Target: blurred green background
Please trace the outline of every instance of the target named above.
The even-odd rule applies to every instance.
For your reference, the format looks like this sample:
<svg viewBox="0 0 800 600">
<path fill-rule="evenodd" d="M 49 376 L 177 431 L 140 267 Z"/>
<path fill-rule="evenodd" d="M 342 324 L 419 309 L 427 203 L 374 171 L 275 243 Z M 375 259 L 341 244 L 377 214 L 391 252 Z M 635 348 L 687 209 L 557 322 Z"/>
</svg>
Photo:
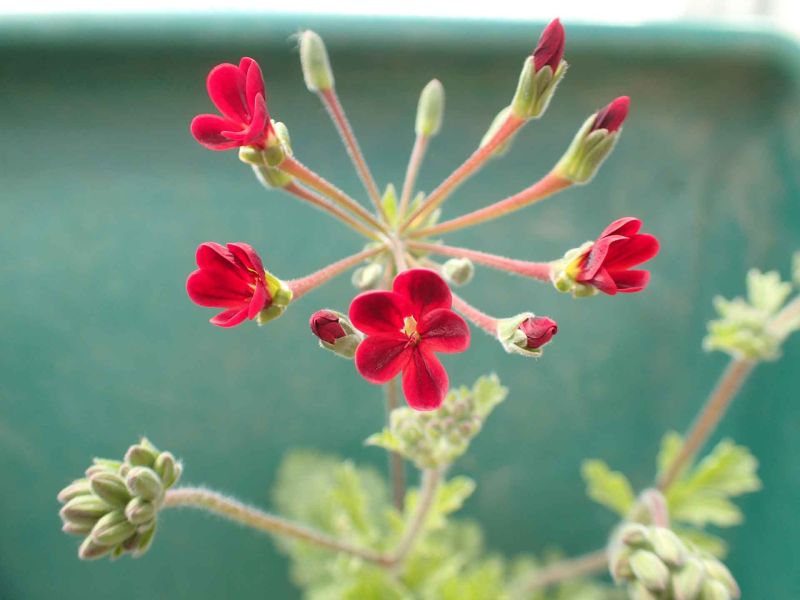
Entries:
<svg viewBox="0 0 800 600">
<path fill-rule="evenodd" d="M 430 190 L 473 149 L 493 116 L 511 98 L 522 61 L 542 28 L 530 23 L 338 19 L 241 15 L 237 17 L 5 19 L 0 25 L 0 159 L 0 315 L 0 597 L 7 600 L 50 598 L 296 597 L 284 561 L 268 538 L 194 512 L 165 512 L 153 549 L 142 559 L 85 564 L 76 559 L 77 539 L 61 534 L 55 494 L 96 455 L 118 457 L 141 433 L 185 459 L 185 482 L 210 485 L 255 503 L 265 503 L 282 453 L 290 447 L 315 447 L 384 468 L 383 452 L 361 444 L 384 420 L 381 392 L 356 375 L 352 365 L 319 349 L 308 331 L 307 316 L 318 307 L 345 308 L 353 294 L 347 276 L 300 300 L 283 318 L 261 329 L 252 324 L 224 331 L 206 323 L 214 312 L 194 306 L 183 291 L 198 242 L 249 241 L 279 277 L 294 278 L 359 249 L 359 239 L 324 215 L 260 187 L 234 153 L 212 153 L 195 144 L 187 129 L 192 115 L 212 110 L 203 85 L 209 67 L 247 54 L 262 62 L 272 115 L 289 124 L 297 156 L 349 192 L 363 194 L 322 106 L 304 87 L 291 34 L 301 27 L 315 27 L 329 43 L 340 95 L 379 182 L 400 183 L 410 148 L 418 91 L 435 76 L 448 91 L 445 124 L 421 173 L 421 188 Z M 469 353 L 444 358 L 455 385 L 495 370 L 512 391 L 456 471 L 474 477 L 480 486 L 463 513 L 484 523 L 490 548 L 509 554 L 558 546 L 573 554 L 601 546 L 614 517 L 585 498 L 578 468 L 583 457 L 602 457 L 642 487 L 651 481 L 659 438 L 669 427 L 683 431 L 727 360 L 702 353 L 700 343 L 714 294 L 739 295 L 750 266 L 787 269 L 790 252 L 800 247 L 800 105 L 797 46 L 769 33 L 661 27 L 621 29 L 566 25 L 570 70 L 545 118 L 523 131 L 509 156 L 492 164 L 445 205 L 445 216 L 454 216 L 519 190 L 548 170 L 588 114 L 621 93 L 633 97 L 632 112 L 619 147 L 591 186 L 572 190 L 520 214 L 451 236 L 450 242 L 521 258 L 550 259 L 594 236 L 616 217 L 635 215 L 663 241 L 646 294 L 575 301 L 542 284 L 481 270 L 463 296 L 495 315 L 531 310 L 558 319 L 560 335 L 539 362 L 506 355 L 495 341 L 477 333 Z M 728 562 L 748 598 L 800 598 L 794 543 L 800 534 L 798 455 L 800 448 L 800 408 L 796 402 L 800 345 L 792 339 L 781 362 L 760 367 L 720 429 L 759 457 L 766 490 L 743 498 L 747 524 L 724 533 L 733 548 Z"/>
</svg>

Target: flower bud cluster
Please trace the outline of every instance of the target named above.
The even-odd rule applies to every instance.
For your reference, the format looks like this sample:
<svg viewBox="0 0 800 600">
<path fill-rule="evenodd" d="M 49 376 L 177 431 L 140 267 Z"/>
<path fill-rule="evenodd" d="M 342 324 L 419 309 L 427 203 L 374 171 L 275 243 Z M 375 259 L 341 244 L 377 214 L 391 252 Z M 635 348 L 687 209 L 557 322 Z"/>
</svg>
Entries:
<svg viewBox="0 0 800 600">
<path fill-rule="evenodd" d="M 629 522 L 620 526 L 612 541 L 609 556 L 609 569 L 616 583 L 627 582 L 630 597 L 635 600 L 727 600 L 740 598 L 739 587 L 728 569 L 718 560 L 687 545 L 668 528 Z"/>
<path fill-rule="evenodd" d="M 78 550 L 79 558 L 86 560 L 97 559 L 109 553 L 113 559 L 128 553 L 137 558 L 145 553 L 151 544 L 156 528 L 157 513 L 163 502 L 165 492 L 179 480 L 182 470 L 182 464 L 169 452 L 161 452 L 143 437 L 140 443 L 130 447 L 122 461 L 95 458 L 92 465 L 86 470 L 85 477 L 74 481 L 58 493 L 58 501 L 64 504 L 60 512 L 65 532 L 86 537 Z"/>
<path fill-rule="evenodd" d="M 397 408 L 391 412 L 390 427 L 372 436 L 365 442 L 369 445 L 379 446 L 398 453 L 414 463 L 420 469 L 442 468 L 448 466 L 465 453 L 471 441 L 480 431 L 486 419 L 496 405 L 506 398 L 507 389 L 501 385 L 496 375 L 481 377 L 471 389 L 464 387 L 449 391 L 439 409 L 422 412 L 406 407 Z"/>
</svg>

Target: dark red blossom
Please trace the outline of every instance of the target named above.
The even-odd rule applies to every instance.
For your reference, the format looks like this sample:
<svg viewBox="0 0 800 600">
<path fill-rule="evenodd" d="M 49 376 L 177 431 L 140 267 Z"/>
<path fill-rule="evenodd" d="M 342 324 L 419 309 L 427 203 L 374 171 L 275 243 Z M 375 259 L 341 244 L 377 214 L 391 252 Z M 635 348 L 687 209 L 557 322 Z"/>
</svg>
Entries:
<svg viewBox="0 0 800 600">
<path fill-rule="evenodd" d="M 449 386 L 448 374 L 434 353 L 441 352 L 452 353 L 465 351 L 471 342 L 469 328 L 463 319 L 451 310 L 452 295 L 445 281 L 435 272 L 427 269 L 412 269 L 400 273 L 394 280 L 392 291 L 371 291 L 358 295 L 351 304 L 349 314 L 352 324 L 367 336 L 358 346 L 355 356 L 356 368 L 363 377 L 373 383 L 386 383 L 402 371 L 402 386 L 408 405 L 417 410 L 433 410 L 441 405 Z"/>
<path fill-rule="evenodd" d="M 559 19 L 554 19 L 544 30 L 533 53 L 534 65 L 534 70 L 537 72 L 545 66 L 550 66 L 554 73 L 560 64 L 564 53 L 565 41 L 565 31 Z"/>
<path fill-rule="evenodd" d="M 241 323 L 246 319 L 254 319 L 261 311 L 272 303 L 272 297 L 267 287 L 264 268 L 261 259 L 251 247 L 244 243 L 228 243 L 226 247 L 213 242 L 205 242 L 197 248 L 196 259 L 199 269 L 189 275 L 186 285 L 187 292 L 192 301 L 201 306 L 226 309 L 209 320 L 213 324 L 222 327 L 232 327 Z"/>
<path fill-rule="evenodd" d="M 642 224 L 639 219 L 629 217 L 619 219 L 608 226 L 587 251 L 577 258 L 571 269 L 577 282 L 590 285 L 607 294 L 640 292 L 648 285 L 650 273 L 646 270 L 631 270 L 631 267 L 639 265 L 654 257 L 659 252 L 659 241 L 652 235 L 638 233 Z"/>
<path fill-rule="evenodd" d="M 519 328 L 525 335 L 527 339 L 527 343 L 526 347 L 529 349 L 536 349 L 540 348 L 549 342 L 558 331 L 557 322 L 548 317 L 529 317 L 520 324 Z"/>
<path fill-rule="evenodd" d="M 321 310 L 314 313 L 310 318 L 310 327 L 312 331 L 318 338 L 327 343 L 334 344 L 336 340 L 346 336 L 347 334 L 341 324 L 339 315 L 329 310 Z"/>
<path fill-rule="evenodd" d="M 627 117 L 630 103 L 630 99 L 627 95 L 617 98 L 597 112 L 594 123 L 591 130 L 605 129 L 610 133 L 619 130 Z"/>
<path fill-rule="evenodd" d="M 211 70 L 207 79 L 207 88 L 209 97 L 222 115 L 204 114 L 196 116 L 191 123 L 191 133 L 199 143 L 212 150 L 224 150 L 242 146 L 253 146 L 264 148 L 267 139 L 273 132 L 269 114 L 267 109 L 265 85 L 260 67 L 253 59 L 244 56 L 238 66 L 228 63 L 219 64 Z"/>
</svg>

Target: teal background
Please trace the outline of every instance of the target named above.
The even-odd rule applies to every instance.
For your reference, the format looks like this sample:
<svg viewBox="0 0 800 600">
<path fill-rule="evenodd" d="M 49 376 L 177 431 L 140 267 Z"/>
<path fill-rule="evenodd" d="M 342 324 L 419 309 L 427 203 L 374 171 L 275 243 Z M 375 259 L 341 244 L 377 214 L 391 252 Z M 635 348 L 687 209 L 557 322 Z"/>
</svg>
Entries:
<svg viewBox="0 0 800 600">
<path fill-rule="evenodd" d="M 226 490 L 250 502 L 265 503 L 282 453 L 290 447 L 316 447 L 384 468 L 382 452 L 362 447 L 362 440 L 380 427 L 383 417 L 381 394 L 355 374 L 352 365 L 319 350 L 307 330 L 307 316 L 319 307 L 345 308 L 354 293 L 345 277 L 298 301 L 283 318 L 262 329 L 249 325 L 225 331 L 208 325 L 212 312 L 192 305 L 183 291 L 198 242 L 250 241 L 280 277 L 296 277 L 359 249 L 359 239 L 324 215 L 260 187 L 234 153 L 206 152 L 187 133 L 191 116 L 211 109 L 203 83 L 209 67 L 248 54 L 260 61 L 266 74 L 271 113 L 290 127 L 296 153 L 306 163 L 360 198 L 361 188 L 318 100 L 305 91 L 291 34 L 301 26 L 316 28 L 329 43 L 340 95 L 379 182 L 400 182 L 412 142 L 417 93 L 431 77 L 440 77 L 448 93 L 445 124 L 420 175 L 421 188 L 430 190 L 473 149 L 494 114 L 510 99 L 522 60 L 535 43 L 542 26 L 530 23 L 341 19 L 239 15 L 230 17 L 3 19 L 0 23 L 0 318 L 0 599 L 294 597 L 285 562 L 269 539 L 194 512 L 165 513 L 153 548 L 143 559 L 83 564 L 76 559 L 77 539 L 61 534 L 55 494 L 96 455 L 116 457 L 142 433 L 186 460 L 185 481 Z M 585 498 L 578 465 L 584 457 L 601 457 L 643 487 L 652 479 L 658 440 L 667 428 L 685 429 L 727 359 L 700 351 L 714 293 L 739 294 L 748 267 L 787 268 L 790 252 L 800 246 L 798 46 L 772 33 L 680 27 L 603 28 L 567 25 L 569 72 L 546 116 L 523 131 L 509 156 L 491 164 L 445 205 L 445 216 L 454 216 L 519 190 L 548 170 L 588 114 L 621 93 L 633 97 L 632 114 L 618 148 L 591 186 L 572 190 L 518 215 L 450 236 L 450 242 L 521 258 L 549 259 L 595 235 L 616 217 L 636 215 L 663 241 L 646 294 L 575 301 L 541 284 L 482 270 L 462 295 L 494 315 L 530 310 L 558 319 L 560 335 L 538 362 L 505 355 L 495 341 L 476 333 L 471 351 L 444 359 L 455 384 L 495 370 L 513 392 L 455 471 L 475 477 L 480 487 L 463 512 L 485 523 L 489 547 L 510 554 L 559 546 L 574 554 L 601 546 L 614 518 Z M 748 598 L 800 598 L 797 564 L 800 420 L 796 389 L 800 344 L 791 339 L 782 361 L 758 369 L 720 428 L 759 456 L 765 491 L 741 499 L 748 522 L 724 534 L 733 549 L 728 562 Z"/>
</svg>

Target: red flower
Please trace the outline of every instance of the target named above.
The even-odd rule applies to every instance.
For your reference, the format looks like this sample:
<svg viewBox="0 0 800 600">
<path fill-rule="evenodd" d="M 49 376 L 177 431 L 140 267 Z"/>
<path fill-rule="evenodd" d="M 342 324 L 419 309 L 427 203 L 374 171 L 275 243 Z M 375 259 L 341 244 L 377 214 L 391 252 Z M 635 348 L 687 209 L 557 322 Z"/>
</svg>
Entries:
<svg viewBox="0 0 800 600">
<path fill-rule="evenodd" d="M 227 248 L 214 242 L 205 242 L 197 248 L 196 259 L 199 269 L 189 275 L 186 285 L 187 292 L 192 301 L 201 306 L 221 308 L 225 309 L 209 321 L 213 324 L 222 327 L 232 327 L 241 323 L 246 319 L 253 319 L 266 307 L 272 303 L 272 297 L 265 282 L 265 271 L 260 258 L 250 246 L 244 243 L 228 243 Z"/>
<path fill-rule="evenodd" d="M 339 315 L 329 310 L 321 310 L 314 313 L 310 318 L 310 327 L 312 331 L 318 338 L 327 343 L 334 344 L 336 340 L 346 336 L 347 334 L 341 324 Z"/>
<path fill-rule="evenodd" d="M 252 58 L 243 57 L 238 66 L 228 63 L 219 64 L 211 70 L 207 79 L 207 90 L 212 101 L 222 115 L 204 114 L 196 116 L 191 123 L 191 133 L 199 143 L 212 150 L 224 150 L 242 146 L 256 146 L 263 149 L 267 139 L 273 132 L 269 114 L 267 109 L 265 85 L 260 67 Z"/>
<path fill-rule="evenodd" d="M 588 250 L 578 257 L 570 268 L 576 281 L 590 285 L 609 295 L 642 291 L 648 284 L 650 273 L 645 270 L 630 270 L 631 267 L 638 265 L 654 257 L 659 252 L 659 241 L 652 235 L 638 233 L 642 223 L 639 219 L 629 217 L 616 220 L 606 228 Z"/>
<path fill-rule="evenodd" d="M 545 28 L 533 53 L 534 64 L 534 68 L 537 72 L 545 66 L 550 66 L 554 74 L 560 64 L 564 53 L 565 39 L 565 31 L 559 19 L 555 19 Z"/>
<path fill-rule="evenodd" d="M 549 342 L 558 331 L 557 322 L 548 317 L 530 317 L 525 320 L 519 325 L 519 329 L 524 333 L 527 339 L 527 343 L 526 347 L 529 349 L 536 349 L 540 348 Z"/>
<path fill-rule="evenodd" d="M 452 300 L 451 292 L 443 279 L 433 271 L 425 269 L 413 269 L 402 272 L 395 278 L 392 291 L 371 291 L 358 295 L 351 304 L 349 314 L 352 324 L 367 336 L 358 346 L 355 356 L 356 368 L 363 377 L 373 383 L 386 383 L 402 371 L 403 390 L 408 404 L 416 410 L 433 410 L 440 406 L 449 387 L 448 374 L 434 353 L 439 352 L 453 353 L 467 350 L 470 339 L 469 328 L 463 319 L 451 310 Z"/>
<path fill-rule="evenodd" d="M 602 109 L 597 112 L 594 123 L 591 129 L 593 131 L 600 129 L 604 129 L 611 133 L 619 130 L 627 117 L 630 103 L 630 99 L 627 95 L 617 98 Z"/>
</svg>

